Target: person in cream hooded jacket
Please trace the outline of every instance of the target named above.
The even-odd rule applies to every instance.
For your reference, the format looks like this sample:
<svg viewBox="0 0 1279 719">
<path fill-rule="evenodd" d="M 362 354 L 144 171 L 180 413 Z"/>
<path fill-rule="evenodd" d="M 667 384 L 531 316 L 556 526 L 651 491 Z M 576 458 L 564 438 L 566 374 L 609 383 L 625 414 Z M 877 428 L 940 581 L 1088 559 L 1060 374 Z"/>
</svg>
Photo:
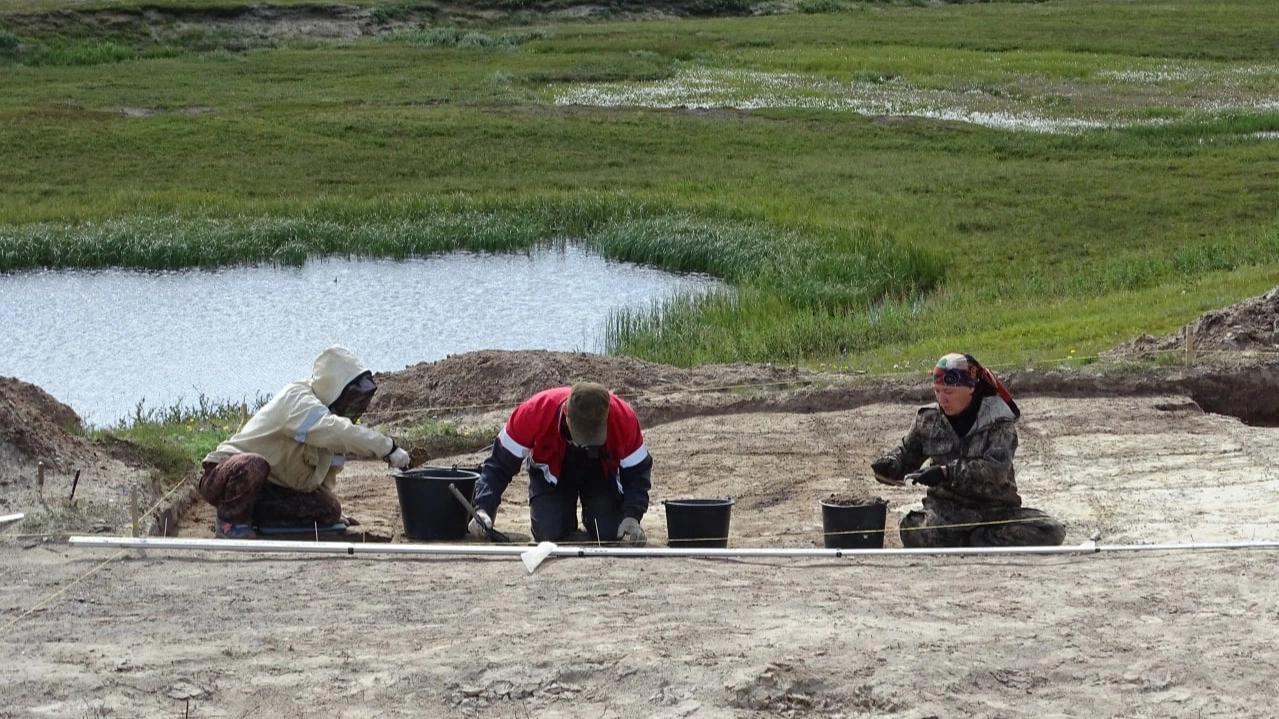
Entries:
<svg viewBox="0 0 1279 719">
<path fill-rule="evenodd" d="M 330 526 L 342 519 L 340 502 L 332 490 L 348 456 L 385 459 L 397 470 L 409 466 L 409 455 L 389 437 L 356 424 L 377 389 L 371 374 L 348 349 L 335 345 L 323 351 L 315 361 L 311 378 L 288 384 L 265 405 L 239 431 L 206 456 L 199 491 L 218 510 L 215 530 L 218 537 L 254 538 L 253 524 Z"/>
</svg>

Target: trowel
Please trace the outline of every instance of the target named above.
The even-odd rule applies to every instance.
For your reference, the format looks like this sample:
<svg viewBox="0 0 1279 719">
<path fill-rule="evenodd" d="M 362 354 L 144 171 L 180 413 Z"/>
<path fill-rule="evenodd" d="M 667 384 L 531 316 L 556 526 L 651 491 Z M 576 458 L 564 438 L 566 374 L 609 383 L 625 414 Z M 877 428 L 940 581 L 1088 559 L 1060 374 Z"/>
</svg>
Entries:
<svg viewBox="0 0 1279 719">
<path fill-rule="evenodd" d="M 893 478 L 876 472 L 872 474 L 876 481 L 882 484 L 892 486 L 901 487 L 905 486 L 905 481 L 902 479 Z"/>
<path fill-rule="evenodd" d="M 448 486 L 449 490 L 454 496 L 466 509 L 470 517 L 482 526 L 485 526 L 483 522 L 478 519 L 476 511 L 472 505 L 454 484 L 450 483 Z M 511 541 L 508 536 L 491 526 L 487 526 L 486 529 L 488 538 L 493 542 L 500 543 L 510 543 Z"/>
</svg>

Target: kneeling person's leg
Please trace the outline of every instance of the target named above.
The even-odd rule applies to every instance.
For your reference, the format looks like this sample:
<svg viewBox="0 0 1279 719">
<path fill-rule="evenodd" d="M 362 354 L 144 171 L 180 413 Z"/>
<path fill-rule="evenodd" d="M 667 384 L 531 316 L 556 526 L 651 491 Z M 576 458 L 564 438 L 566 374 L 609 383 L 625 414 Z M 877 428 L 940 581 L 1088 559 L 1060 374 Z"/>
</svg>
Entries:
<svg viewBox="0 0 1279 719">
<path fill-rule="evenodd" d="M 576 506 L 577 496 L 575 491 L 569 491 L 547 482 L 539 473 L 530 472 L 529 504 L 531 532 L 535 541 L 560 541 L 577 528 Z"/>
<path fill-rule="evenodd" d="M 931 510 L 919 511 L 915 510 L 906 514 L 899 522 L 899 532 L 903 548 L 940 548 L 969 546 L 968 532 L 945 527 L 949 524 L 953 524 Z"/>
<path fill-rule="evenodd" d="M 254 516 L 259 525 L 288 527 L 295 526 L 310 526 L 314 524 L 329 526 L 338 522 L 341 517 L 341 503 L 334 493 L 325 487 L 321 487 L 311 492 L 298 492 L 269 482 L 261 493 Z"/>
<path fill-rule="evenodd" d="M 1004 523 L 978 527 L 972 533 L 972 546 L 1057 546 L 1063 543 L 1065 536 L 1065 526 L 1040 510 L 1028 508 L 1020 508 L 1011 512 Z"/>
<path fill-rule="evenodd" d="M 581 490 L 581 498 L 583 510 L 583 522 L 589 535 L 596 541 L 616 541 L 618 528 L 622 520 L 623 500 L 621 493 L 606 480 L 588 482 Z"/>
<path fill-rule="evenodd" d="M 217 516 L 220 521 L 235 524 L 249 524 L 253 518 L 262 492 L 267 485 L 271 465 L 261 456 L 250 452 L 231 456 L 216 465 L 207 465 L 197 489 L 204 499 L 217 508 Z"/>
</svg>

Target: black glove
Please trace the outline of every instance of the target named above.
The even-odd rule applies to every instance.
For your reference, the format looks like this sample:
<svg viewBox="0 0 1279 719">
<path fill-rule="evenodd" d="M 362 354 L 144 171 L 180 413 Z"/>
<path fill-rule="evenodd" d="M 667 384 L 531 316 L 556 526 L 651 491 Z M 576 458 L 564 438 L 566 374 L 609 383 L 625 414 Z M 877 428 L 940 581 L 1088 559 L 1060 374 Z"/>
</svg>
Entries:
<svg viewBox="0 0 1279 719">
<path fill-rule="evenodd" d="M 880 458 L 871 464 L 871 468 L 877 481 L 885 484 L 900 485 L 902 482 L 902 472 L 900 464 L 896 457 L 890 455 Z"/>
<path fill-rule="evenodd" d="M 926 469 L 911 474 L 907 476 L 914 484 L 932 487 L 938 486 L 948 478 L 945 470 L 944 465 L 933 465 Z"/>
</svg>

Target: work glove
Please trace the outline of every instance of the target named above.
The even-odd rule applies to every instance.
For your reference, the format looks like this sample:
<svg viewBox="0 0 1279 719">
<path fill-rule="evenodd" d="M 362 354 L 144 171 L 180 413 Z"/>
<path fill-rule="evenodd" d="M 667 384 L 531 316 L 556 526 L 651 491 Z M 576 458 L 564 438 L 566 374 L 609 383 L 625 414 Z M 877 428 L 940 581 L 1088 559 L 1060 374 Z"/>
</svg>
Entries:
<svg viewBox="0 0 1279 719">
<path fill-rule="evenodd" d="M 926 469 L 909 474 L 906 478 L 911 480 L 915 485 L 924 485 L 930 487 L 934 487 L 939 485 L 947 479 L 947 474 L 944 465 L 933 465 Z"/>
<path fill-rule="evenodd" d="M 397 469 L 403 469 L 408 467 L 410 463 L 410 455 L 402 448 L 396 446 L 385 459 L 392 468 Z"/>
<path fill-rule="evenodd" d="M 617 539 L 629 545 L 643 547 L 646 543 L 646 535 L 644 531 L 641 527 L 638 519 L 628 517 L 623 519 L 618 528 Z"/>
<path fill-rule="evenodd" d="M 871 466 L 875 478 L 879 483 L 895 486 L 901 486 L 904 484 L 902 478 L 902 471 L 900 463 L 896 457 L 889 455 L 876 460 Z"/>
<path fill-rule="evenodd" d="M 489 538 L 488 532 L 493 526 L 493 521 L 485 510 L 477 509 L 474 516 L 468 525 L 468 535 L 475 539 L 487 541 Z"/>
</svg>

